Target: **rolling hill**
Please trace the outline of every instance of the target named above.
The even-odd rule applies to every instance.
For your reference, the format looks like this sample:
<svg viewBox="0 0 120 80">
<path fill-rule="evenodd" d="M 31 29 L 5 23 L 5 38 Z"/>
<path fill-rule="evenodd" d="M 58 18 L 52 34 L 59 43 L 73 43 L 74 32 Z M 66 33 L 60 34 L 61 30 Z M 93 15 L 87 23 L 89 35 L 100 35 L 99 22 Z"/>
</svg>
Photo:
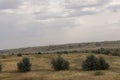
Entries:
<svg viewBox="0 0 120 80">
<path fill-rule="evenodd" d="M 120 40 L 116 41 L 109 41 L 99 42 L 95 42 L 81 43 L 75 43 L 69 44 L 55 45 L 47 46 L 33 47 L 22 48 L 14 49 L 0 50 L 0 54 L 5 54 L 20 53 L 36 53 L 41 52 L 45 53 L 50 52 L 65 51 L 66 49 L 66 51 L 75 50 L 79 51 L 84 50 L 96 49 L 103 48 L 110 48 L 111 49 L 116 48 L 120 49 Z"/>
</svg>

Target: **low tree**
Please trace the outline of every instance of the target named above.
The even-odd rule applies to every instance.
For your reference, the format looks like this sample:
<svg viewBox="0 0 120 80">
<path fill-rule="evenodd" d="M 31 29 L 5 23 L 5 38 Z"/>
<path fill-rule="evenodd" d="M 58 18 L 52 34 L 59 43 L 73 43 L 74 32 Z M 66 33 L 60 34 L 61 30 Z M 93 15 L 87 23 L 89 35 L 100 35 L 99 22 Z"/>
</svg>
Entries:
<svg viewBox="0 0 120 80">
<path fill-rule="evenodd" d="M 24 57 L 22 60 L 22 62 L 21 60 L 18 64 L 17 62 L 18 71 L 21 72 L 27 72 L 31 70 L 31 66 L 30 59 L 28 57 Z"/>
</svg>

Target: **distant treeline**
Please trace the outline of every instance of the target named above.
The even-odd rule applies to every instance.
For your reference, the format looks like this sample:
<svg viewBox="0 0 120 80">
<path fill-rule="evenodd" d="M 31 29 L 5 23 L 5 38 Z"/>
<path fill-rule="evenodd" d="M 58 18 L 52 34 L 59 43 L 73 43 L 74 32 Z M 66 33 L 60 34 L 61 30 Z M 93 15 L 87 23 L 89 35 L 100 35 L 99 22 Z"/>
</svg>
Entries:
<svg viewBox="0 0 120 80">
<path fill-rule="evenodd" d="M 120 48 L 111 48 L 113 49 L 107 48 L 98 48 L 100 49 L 89 50 L 91 49 L 85 50 L 66 50 L 62 51 L 50 52 L 44 52 L 40 51 L 35 53 L 18 53 L 17 56 L 25 55 L 34 54 L 53 54 L 51 53 L 56 54 L 63 54 L 76 53 L 89 53 L 102 54 L 116 56 L 120 56 Z M 15 53 L 10 54 L 13 55 L 15 55 Z"/>
<path fill-rule="evenodd" d="M 78 51 L 80 50 L 67 51 L 62 51 L 54 52 L 58 54 L 62 54 L 75 53 L 91 53 L 102 54 L 116 56 L 120 56 L 120 49 L 118 48 L 111 49 L 103 48 L 99 48 L 101 49 L 89 50 L 82 50 Z"/>
<path fill-rule="evenodd" d="M 119 48 L 115 49 L 111 49 L 99 48 L 101 49 L 93 50 L 92 49 L 92 53 L 103 54 L 116 56 L 120 56 L 120 49 Z"/>
</svg>

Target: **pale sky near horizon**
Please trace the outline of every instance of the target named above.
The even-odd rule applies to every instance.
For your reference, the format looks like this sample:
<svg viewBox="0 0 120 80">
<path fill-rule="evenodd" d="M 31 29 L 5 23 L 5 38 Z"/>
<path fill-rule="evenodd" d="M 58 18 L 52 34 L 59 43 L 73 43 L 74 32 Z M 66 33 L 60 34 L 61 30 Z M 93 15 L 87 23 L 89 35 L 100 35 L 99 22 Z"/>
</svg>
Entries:
<svg viewBox="0 0 120 80">
<path fill-rule="evenodd" d="M 7 49 L 25 47 L 37 46 L 52 45 L 56 44 L 73 43 L 87 42 L 104 41 L 120 40 L 120 0 L 0 0 L 0 49 Z"/>
</svg>

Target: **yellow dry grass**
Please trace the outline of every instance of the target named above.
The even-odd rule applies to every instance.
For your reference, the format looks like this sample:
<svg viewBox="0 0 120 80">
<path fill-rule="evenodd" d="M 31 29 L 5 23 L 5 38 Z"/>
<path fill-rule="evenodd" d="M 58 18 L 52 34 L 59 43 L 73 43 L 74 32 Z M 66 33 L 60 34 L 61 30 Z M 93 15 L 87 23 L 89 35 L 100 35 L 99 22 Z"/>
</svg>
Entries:
<svg viewBox="0 0 120 80">
<path fill-rule="evenodd" d="M 111 66 L 109 70 L 101 71 L 99 71 L 105 74 L 97 76 L 94 75 L 96 71 L 83 71 L 81 68 L 81 63 L 85 58 L 88 54 L 83 53 L 83 54 L 74 53 L 72 54 L 63 54 L 62 57 L 64 57 L 66 59 L 71 63 L 70 66 L 71 67 L 70 70 L 66 71 L 54 71 L 51 67 L 50 63 L 51 59 L 57 56 L 57 54 L 49 54 L 33 55 L 24 55 L 23 57 L 26 56 L 30 57 L 30 58 L 32 65 L 32 71 L 25 73 L 21 73 L 17 72 L 17 68 L 16 64 L 23 58 L 21 57 L 13 56 L 6 56 L 6 58 L 4 58 L 0 57 L 0 60 L 3 65 L 3 70 L 4 71 L 0 72 L 0 80 L 120 80 L 120 57 L 111 56 L 103 55 L 95 55 L 98 56 L 102 56 L 108 61 Z"/>
</svg>

